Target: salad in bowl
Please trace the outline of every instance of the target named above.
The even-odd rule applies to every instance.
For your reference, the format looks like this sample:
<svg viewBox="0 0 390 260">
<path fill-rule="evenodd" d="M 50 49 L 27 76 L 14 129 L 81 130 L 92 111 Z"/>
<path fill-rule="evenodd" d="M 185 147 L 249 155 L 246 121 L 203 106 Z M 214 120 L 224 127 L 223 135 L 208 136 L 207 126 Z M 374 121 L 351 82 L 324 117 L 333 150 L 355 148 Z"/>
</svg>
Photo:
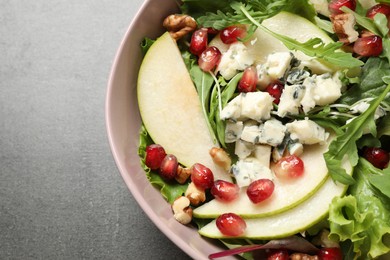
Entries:
<svg viewBox="0 0 390 260">
<path fill-rule="evenodd" d="M 217 241 L 225 246 L 226 250 L 210 254 L 210 259 L 234 255 L 246 259 L 384 259 L 390 258 L 390 172 L 389 168 L 390 102 L 390 40 L 389 36 L 390 4 L 385 1 L 323 0 L 254 0 L 250 1 L 228 0 L 183 0 L 178 5 L 180 12 L 170 14 L 161 22 L 166 31 L 155 39 L 145 38 L 141 45 L 144 56 L 138 75 L 137 98 L 142 121 L 138 153 L 147 178 L 170 205 L 173 217 L 177 222 L 197 229 L 200 236 Z"/>
</svg>

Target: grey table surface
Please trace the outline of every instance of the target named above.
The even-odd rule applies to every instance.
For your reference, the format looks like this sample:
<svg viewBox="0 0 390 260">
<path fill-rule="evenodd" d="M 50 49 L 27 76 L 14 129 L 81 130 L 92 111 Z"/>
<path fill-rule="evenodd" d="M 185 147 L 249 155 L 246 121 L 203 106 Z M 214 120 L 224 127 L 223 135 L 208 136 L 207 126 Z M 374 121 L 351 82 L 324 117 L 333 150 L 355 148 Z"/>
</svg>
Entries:
<svg viewBox="0 0 390 260">
<path fill-rule="evenodd" d="M 187 255 L 178 248 L 155 227 L 135 201 L 119 174 L 110 151 L 105 128 L 104 105 L 108 78 L 115 53 L 126 30 L 143 0 L 116 1 L 106 0 L 50 0 L 16 0 L 10 1 L 0 0 L 0 215 L 0 259 L 190 259 Z"/>
</svg>

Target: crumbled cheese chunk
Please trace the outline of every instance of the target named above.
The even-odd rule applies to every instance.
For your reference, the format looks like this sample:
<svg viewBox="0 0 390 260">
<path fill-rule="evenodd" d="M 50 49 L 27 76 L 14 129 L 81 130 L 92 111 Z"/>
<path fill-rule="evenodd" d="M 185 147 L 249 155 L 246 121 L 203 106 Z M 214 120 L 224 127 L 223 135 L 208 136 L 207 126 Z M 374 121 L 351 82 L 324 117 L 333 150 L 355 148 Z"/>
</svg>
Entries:
<svg viewBox="0 0 390 260">
<path fill-rule="evenodd" d="M 241 140 L 254 144 L 258 143 L 261 133 L 258 125 L 250 125 L 248 126 L 244 126 L 244 127 L 241 134 Z"/>
<path fill-rule="evenodd" d="M 285 87 L 282 93 L 278 107 L 278 109 L 277 113 L 280 117 L 284 117 L 288 114 L 298 114 L 301 105 L 300 103 L 304 95 L 305 91 L 305 87 L 302 85 L 285 85 Z"/>
<path fill-rule="evenodd" d="M 241 42 L 235 42 L 237 43 L 232 43 L 226 53 L 223 54 L 220 62 L 217 69 L 220 73 L 225 79 L 229 80 L 235 76 L 239 71 L 243 71 L 246 68 L 250 66 L 254 63 L 254 58 L 248 51 L 246 46 Z"/>
<path fill-rule="evenodd" d="M 253 152 L 253 156 L 264 166 L 268 168 L 270 167 L 271 151 L 272 147 L 268 145 L 258 144 L 257 146 L 256 144 Z"/>
<path fill-rule="evenodd" d="M 292 53 L 290 52 L 277 52 L 270 54 L 267 58 L 266 65 L 268 69 L 267 70 L 269 76 L 273 79 L 279 79 L 283 77 L 286 72 L 290 67 L 291 62 L 294 57 Z"/>
<path fill-rule="evenodd" d="M 284 126 L 281 122 L 274 118 L 270 118 L 272 119 L 268 120 L 263 124 L 259 127 L 261 133 L 259 137 L 259 142 L 265 144 L 271 145 L 272 146 L 276 146 L 282 143 L 283 140 L 285 135 L 286 130 L 286 126 Z"/>
<path fill-rule="evenodd" d="M 293 142 L 295 143 L 290 143 L 287 147 L 290 155 L 294 155 L 299 156 L 302 154 L 304 149 L 302 144 L 298 142 Z"/>
<path fill-rule="evenodd" d="M 301 101 L 302 108 L 305 113 L 309 112 L 310 110 L 316 106 L 316 102 L 314 99 L 314 91 L 316 87 L 315 77 L 308 77 L 310 78 L 306 78 L 303 82 L 304 87 L 305 85 L 305 92 Z"/>
<path fill-rule="evenodd" d="M 286 124 L 287 129 L 290 133 L 290 136 L 292 140 L 298 140 L 300 143 L 305 144 L 309 144 L 323 143 L 328 139 L 329 135 L 330 134 L 325 131 L 325 129 L 313 121 L 308 119 L 304 119 L 306 120 L 296 120 L 290 123 Z"/>
<path fill-rule="evenodd" d="M 257 91 L 255 92 L 241 93 L 242 97 L 241 106 L 241 120 L 250 119 L 255 120 L 259 122 L 270 118 L 270 113 L 273 108 L 273 102 L 274 98 L 266 92 Z"/>
<path fill-rule="evenodd" d="M 244 141 L 240 139 L 236 141 L 235 146 L 235 154 L 237 155 L 239 159 L 243 159 L 247 157 L 251 154 L 254 149 L 254 144 Z"/>
<path fill-rule="evenodd" d="M 257 85 L 261 91 L 262 90 L 263 90 L 270 84 L 272 80 L 267 71 L 266 66 L 265 64 L 260 64 L 256 66 L 257 74 L 258 72 L 258 78 Z"/>
<path fill-rule="evenodd" d="M 255 158 L 250 157 L 244 160 L 240 160 L 232 166 L 232 171 L 237 183 L 238 187 L 245 187 L 250 185 L 254 181 L 260 179 L 273 179 L 273 176 L 271 170 L 263 165 Z"/>
<path fill-rule="evenodd" d="M 316 105 L 322 106 L 330 104 L 335 102 L 341 96 L 341 92 L 342 84 L 339 78 L 337 77 L 340 76 L 336 73 L 333 77 L 329 74 L 324 74 L 320 75 L 315 78 L 316 82 L 316 86 L 313 93 L 313 97 L 316 103 Z"/>
<path fill-rule="evenodd" d="M 242 95 L 238 95 L 227 104 L 223 109 L 220 114 L 220 117 L 222 120 L 231 119 L 235 121 L 240 117 L 241 113 L 241 107 L 242 99 Z"/>
<path fill-rule="evenodd" d="M 243 122 L 241 121 L 230 121 L 230 120 L 226 122 L 225 135 L 225 142 L 228 143 L 233 143 L 237 141 L 241 136 L 241 135 L 243 128 Z"/>
</svg>

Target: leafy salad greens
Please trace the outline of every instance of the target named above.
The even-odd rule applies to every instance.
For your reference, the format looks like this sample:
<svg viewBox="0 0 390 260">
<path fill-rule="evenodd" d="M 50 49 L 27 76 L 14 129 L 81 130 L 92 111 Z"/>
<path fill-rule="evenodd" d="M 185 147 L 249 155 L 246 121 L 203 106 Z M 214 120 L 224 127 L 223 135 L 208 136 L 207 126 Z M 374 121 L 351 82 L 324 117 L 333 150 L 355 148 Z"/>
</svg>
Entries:
<svg viewBox="0 0 390 260">
<path fill-rule="evenodd" d="M 366 30 L 381 37 L 383 42 L 383 52 L 377 57 L 357 57 L 350 52 L 343 51 L 343 44 L 331 30 L 329 17 L 318 13 L 310 1 L 304 0 L 241 0 L 182 0 L 181 11 L 195 18 L 199 27 L 213 28 L 219 30 L 231 25 L 244 24 L 248 26 L 248 35 L 240 41 L 247 41 L 256 30 L 261 30 L 282 42 L 289 50 L 298 51 L 339 68 L 343 76 L 342 81 L 348 87 L 334 104 L 316 107 L 307 113 L 291 114 L 291 119 L 309 118 L 321 126 L 334 131 L 336 135 L 324 157 L 331 178 L 337 183 L 349 185 L 346 196 L 335 198 L 330 205 L 329 218 L 325 225 L 330 231 L 330 239 L 341 243 L 345 259 L 372 259 L 390 252 L 390 169 L 386 168 L 382 170 L 375 167 L 361 155 L 364 147 L 382 147 L 389 152 L 390 144 L 390 43 L 388 21 L 385 15 L 379 13 L 373 20 L 365 17 L 366 10 L 358 1 L 355 11 L 343 6 L 341 10 L 356 17 L 356 30 Z M 217 75 L 202 71 L 197 63 L 197 58 L 188 51 L 188 39 L 177 42 L 181 48 L 183 58 L 196 88 L 209 129 L 214 141 L 230 152 L 235 148 L 225 142 L 225 121 L 220 118 L 221 109 L 237 95 L 236 87 L 243 74 L 239 73 L 229 80 Z M 282 11 L 297 14 L 316 24 L 327 32 L 336 42 L 324 43 L 320 38 L 313 38 L 303 43 L 267 29 L 262 23 L 265 19 L 272 17 Z M 150 182 L 160 188 L 163 196 L 171 203 L 187 189 L 187 184 L 170 183 L 151 171 L 141 160 Z M 153 143 L 145 128 L 141 129 L 139 155 L 144 159 L 146 146 Z M 229 247 L 258 243 L 260 241 L 234 240 L 223 242 Z M 342 165 L 343 160 L 349 160 L 354 169 L 352 176 L 347 174 Z M 154 41 L 150 39 L 145 39 L 142 46 L 145 53 Z M 364 102 L 367 106 L 366 110 L 357 112 L 353 109 Z M 379 109 L 387 114 L 377 119 L 376 114 Z M 252 254 L 241 255 L 247 259 L 253 259 Z M 195 220 L 199 227 L 205 223 Z M 352 73 L 358 68 L 359 74 Z"/>
</svg>

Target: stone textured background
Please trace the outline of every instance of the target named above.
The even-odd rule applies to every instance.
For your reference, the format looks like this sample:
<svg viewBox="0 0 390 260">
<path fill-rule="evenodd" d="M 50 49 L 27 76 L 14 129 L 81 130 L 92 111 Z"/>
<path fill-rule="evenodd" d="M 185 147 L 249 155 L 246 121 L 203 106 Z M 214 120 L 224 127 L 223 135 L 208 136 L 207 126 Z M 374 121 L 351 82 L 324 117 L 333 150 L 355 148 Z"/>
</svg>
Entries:
<svg viewBox="0 0 390 260">
<path fill-rule="evenodd" d="M 104 117 L 104 103 L 109 72 L 117 49 L 123 36 L 142 0 L 113 1 L 109 0 L 32 0 L 18 0 L 10 1 L 0 0 L 0 202 L 0 259 L 189 259 L 186 255 L 161 233 L 146 216 L 132 197 L 115 166 L 107 141 Z"/>
</svg>

